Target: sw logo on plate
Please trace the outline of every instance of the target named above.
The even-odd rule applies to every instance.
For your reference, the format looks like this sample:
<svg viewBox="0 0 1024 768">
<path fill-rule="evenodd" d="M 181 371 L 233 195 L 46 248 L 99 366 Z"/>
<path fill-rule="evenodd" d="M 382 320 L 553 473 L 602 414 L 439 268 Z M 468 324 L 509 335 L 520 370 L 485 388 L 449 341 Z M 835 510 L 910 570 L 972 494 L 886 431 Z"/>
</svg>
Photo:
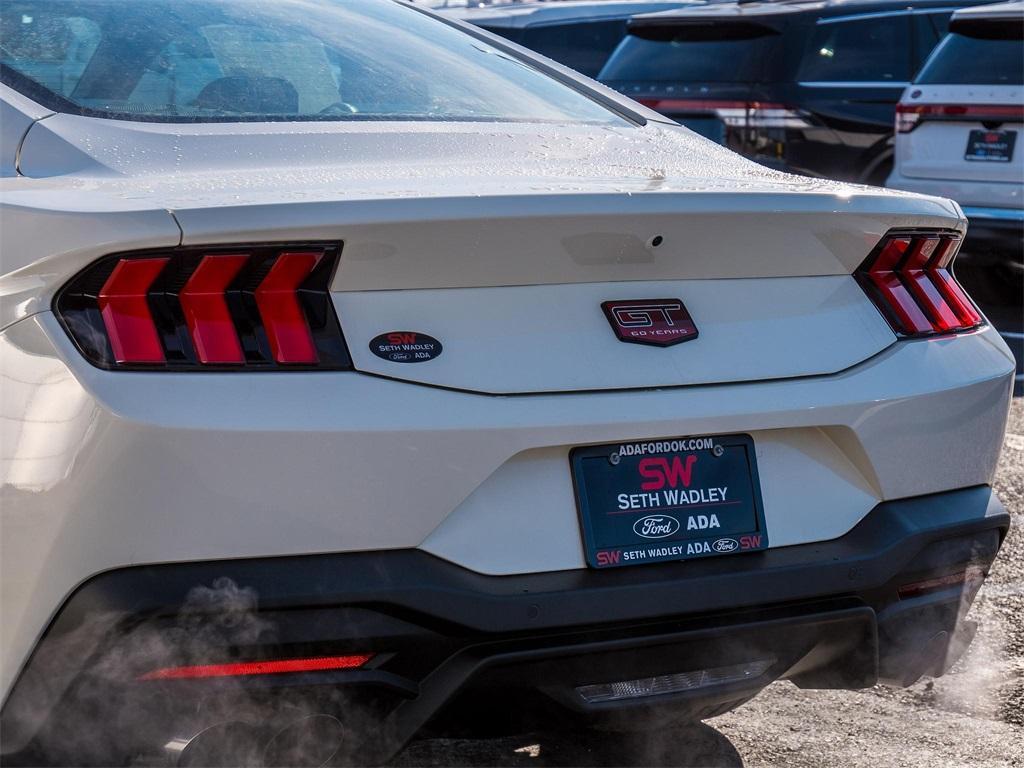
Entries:
<svg viewBox="0 0 1024 768">
<path fill-rule="evenodd" d="M 698 330 L 681 300 L 677 299 L 640 299 L 629 300 L 606 301 L 601 305 L 619 341 L 665 347 L 698 338 Z"/>
</svg>

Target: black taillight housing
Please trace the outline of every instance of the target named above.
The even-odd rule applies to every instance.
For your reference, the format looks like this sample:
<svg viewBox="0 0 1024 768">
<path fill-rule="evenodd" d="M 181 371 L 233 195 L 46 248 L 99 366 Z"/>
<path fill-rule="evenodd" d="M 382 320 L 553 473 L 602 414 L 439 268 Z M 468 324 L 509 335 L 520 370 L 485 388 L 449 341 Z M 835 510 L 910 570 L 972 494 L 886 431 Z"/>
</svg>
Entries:
<svg viewBox="0 0 1024 768">
<path fill-rule="evenodd" d="M 952 270 L 952 263 L 961 244 L 962 236 L 959 232 L 940 230 L 891 230 L 882 238 L 862 265 L 855 271 L 854 276 L 896 333 L 902 337 L 919 337 L 964 332 L 981 326 L 984 322 L 983 316 L 955 279 Z"/>
<path fill-rule="evenodd" d="M 99 368 L 123 370 L 227 371 L 350 370 L 351 361 L 328 290 L 339 259 L 340 244 L 303 243 L 281 245 L 249 245 L 181 248 L 117 254 L 98 260 L 76 276 L 57 294 L 54 307 L 59 320 L 84 356 Z"/>
</svg>

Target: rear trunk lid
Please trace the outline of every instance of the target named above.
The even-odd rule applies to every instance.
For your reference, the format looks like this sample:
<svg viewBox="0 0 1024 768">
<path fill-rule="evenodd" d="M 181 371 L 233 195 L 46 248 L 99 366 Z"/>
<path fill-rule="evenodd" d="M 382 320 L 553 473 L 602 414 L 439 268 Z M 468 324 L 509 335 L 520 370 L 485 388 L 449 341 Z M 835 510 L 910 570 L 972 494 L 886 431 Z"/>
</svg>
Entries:
<svg viewBox="0 0 1024 768">
<path fill-rule="evenodd" d="M 80 119 L 62 115 L 38 123 L 24 143 L 22 167 L 27 176 L 78 164 L 63 180 L 91 193 L 47 198 L 72 208 L 130 200 L 132 207 L 162 206 L 174 213 L 184 245 L 341 242 L 341 257 L 330 290 L 357 371 L 413 382 L 492 394 L 585 391 L 780 379 L 836 373 L 879 353 L 896 339 L 886 323 L 850 275 L 890 227 L 959 227 L 959 210 L 949 201 L 794 177 L 766 170 L 679 128 L 452 124 L 229 126 L 140 125 L 90 120 L 85 134 Z M 680 344 L 661 346 L 621 342 L 602 304 L 639 301 L 655 306 L 625 319 L 640 322 L 659 317 L 664 303 L 687 309 L 697 331 Z M 374 352 L 391 334 L 427 336 L 440 344 L 431 354 L 398 360 Z M 254 170 L 251 157 L 267 158 Z"/>
</svg>

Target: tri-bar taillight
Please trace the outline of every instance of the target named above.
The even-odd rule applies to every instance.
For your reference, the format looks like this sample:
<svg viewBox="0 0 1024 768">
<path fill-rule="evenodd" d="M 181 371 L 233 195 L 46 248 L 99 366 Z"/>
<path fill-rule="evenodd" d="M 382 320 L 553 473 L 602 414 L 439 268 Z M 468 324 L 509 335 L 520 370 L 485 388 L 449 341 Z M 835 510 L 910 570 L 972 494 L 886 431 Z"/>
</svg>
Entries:
<svg viewBox="0 0 1024 768">
<path fill-rule="evenodd" d="M 961 235 L 955 232 L 914 230 L 903 231 L 895 230 L 884 236 L 867 259 L 855 273 L 855 277 L 898 335 L 908 337 L 955 333 L 973 329 L 983 324 L 983 317 L 957 282 L 951 271 L 951 264 L 961 243 Z"/>
<path fill-rule="evenodd" d="M 352 365 L 329 294 L 329 285 L 341 251 L 337 244 L 309 243 L 282 245 L 183 248 L 116 255 L 98 261 L 74 278 L 57 296 L 55 310 L 72 339 L 91 362 L 103 368 L 142 370 L 348 370 Z"/>
</svg>

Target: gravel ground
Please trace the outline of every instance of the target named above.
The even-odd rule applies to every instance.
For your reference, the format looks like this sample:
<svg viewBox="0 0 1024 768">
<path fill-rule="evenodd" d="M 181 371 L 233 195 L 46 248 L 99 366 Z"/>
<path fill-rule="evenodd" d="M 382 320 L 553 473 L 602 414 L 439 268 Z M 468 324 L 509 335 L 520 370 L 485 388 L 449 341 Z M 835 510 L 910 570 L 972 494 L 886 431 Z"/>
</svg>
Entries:
<svg viewBox="0 0 1024 768">
<path fill-rule="evenodd" d="M 416 742 L 394 761 L 398 765 L 682 765 L 745 766 L 749 768 L 831 766 L 874 768 L 980 766 L 1024 768 L 1024 399 L 1014 399 L 1005 446 L 995 485 L 1002 500 L 1012 515 L 1014 526 L 969 615 L 982 625 L 970 650 L 949 675 L 901 691 L 879 687 L 863 691 L 803 691 L 786 682 L 776 683 L 747 705 L 709 722 L 714 727 L 686 733 L 626 736 L 599 733 L 539 734 L 495 740 L 439 740 Z"/>
<path fill-rule="evenodd" d="M 878 687 L 860 692 L 801 691 L 787 683 L 777 683 L 747 705 L 712 722 L 736 746 L 747 766 L 831 766 L 885 768 L 892 766 L 1024 766 L 1024 399 L 1014 399 L 1004 449 L 995 484 L 1000 497 L 1013 517 L 1013 526 L 987 581 L 968 616 L 982 625 L 972 647 L 950 674 L 931 682 L 922 682 L 902 691 Z"/>
</svg>

